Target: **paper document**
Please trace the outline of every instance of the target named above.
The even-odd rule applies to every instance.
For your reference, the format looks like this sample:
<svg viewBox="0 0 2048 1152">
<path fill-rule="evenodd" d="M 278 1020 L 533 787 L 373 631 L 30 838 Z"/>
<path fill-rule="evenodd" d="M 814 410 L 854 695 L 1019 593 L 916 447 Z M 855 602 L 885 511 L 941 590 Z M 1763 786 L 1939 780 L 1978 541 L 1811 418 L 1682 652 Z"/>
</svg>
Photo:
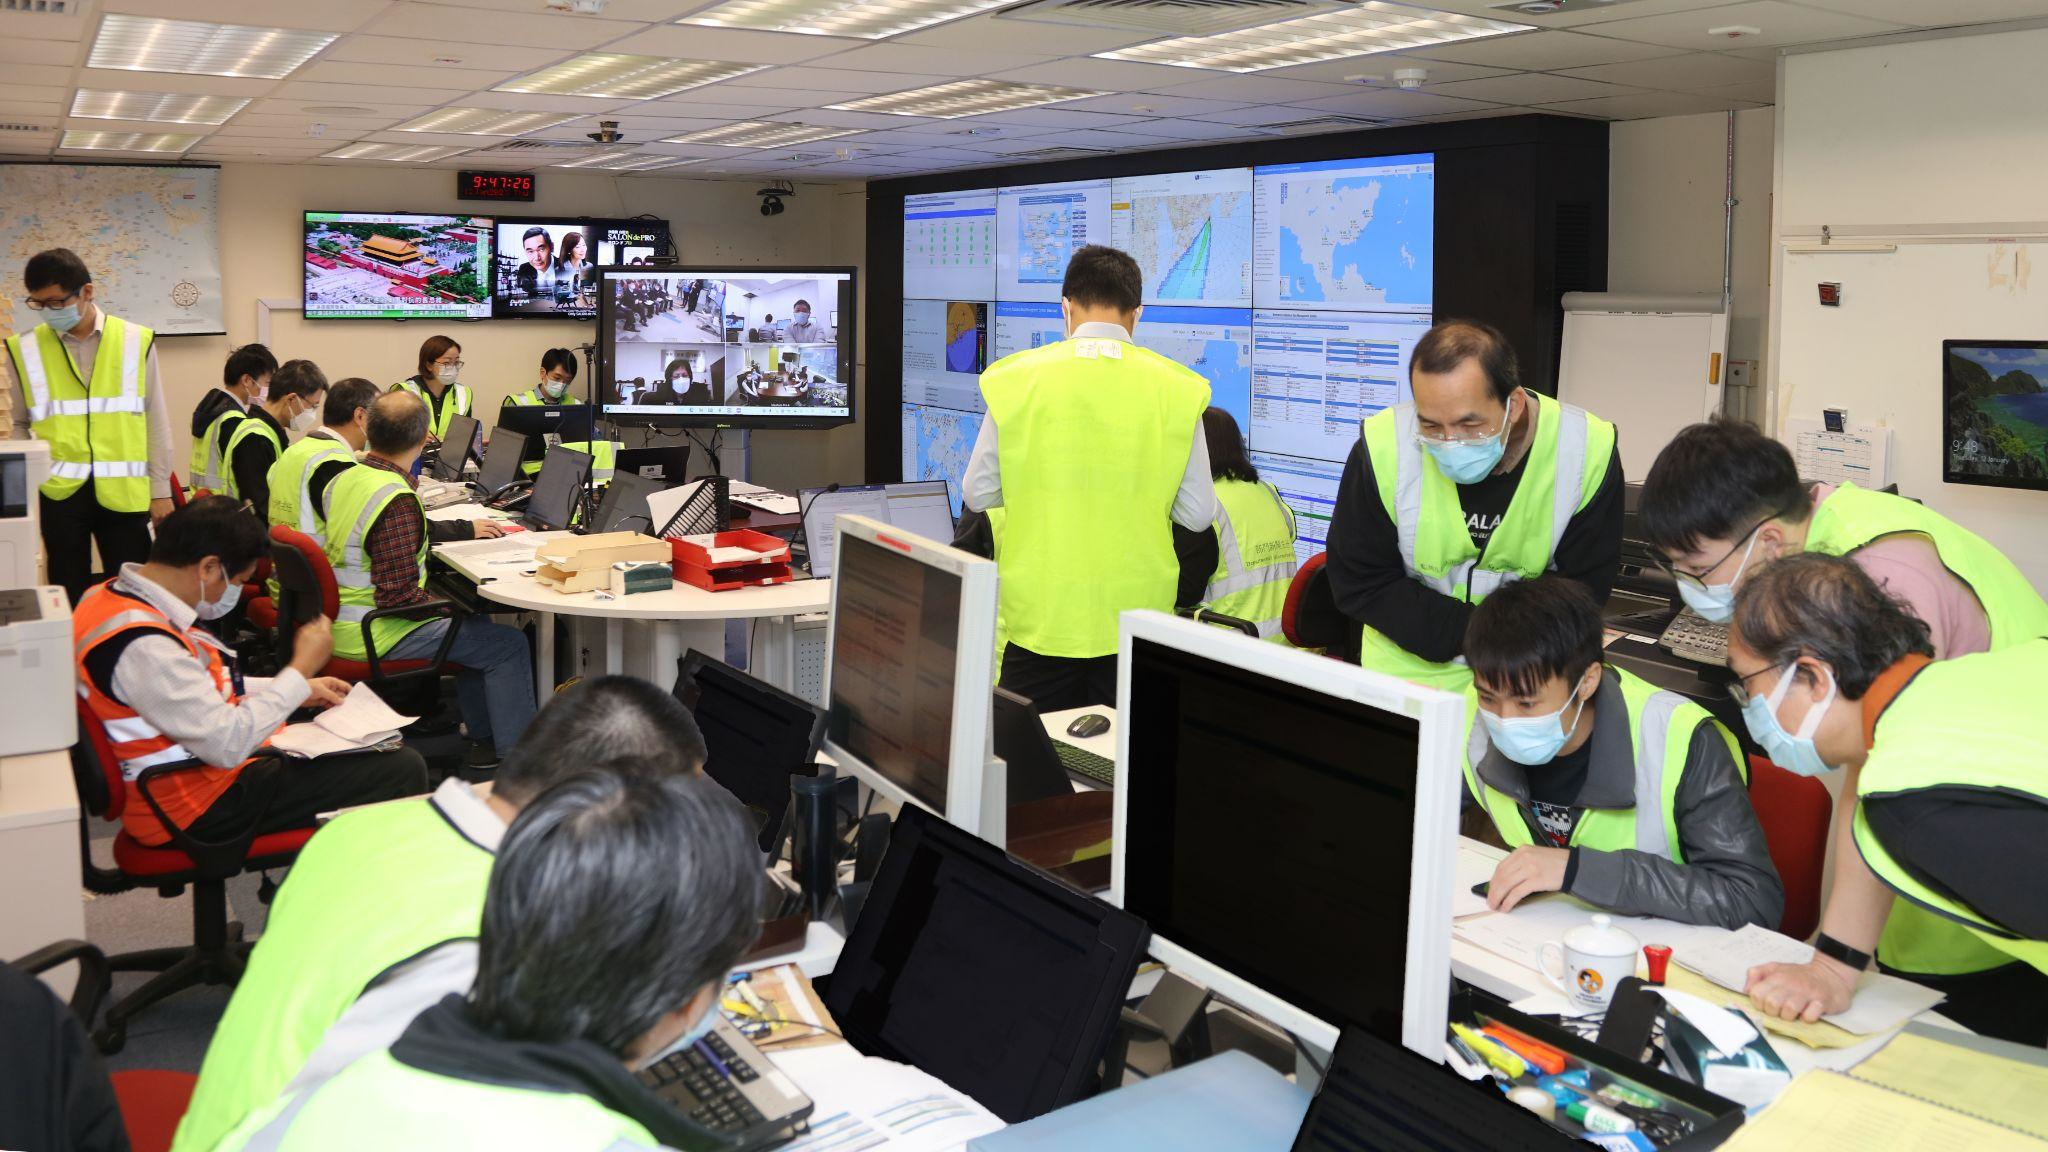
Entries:
<svg viewBox="0 0 2048 1152">
<path fill-rule="evenodd" d="M 1903 1032 L 1852 1073 L 1858 1079 L 1939 1104 L 1950 1110 L 2026 1132 L 2048 1142 L 2048 1052 L 1957 1033 L 1952 1041 L 1938 1037 L 1934 1029 L 1916 1025 Z"/>
<path fill-rule="evenodd" d="M 1493 912 L 1454 920 L 1453 930 L 1455 937 L 1541 972 L 1539 952 L 1545 942 L 1561 942 L 1565 932 L 1590 922 L 1590 917 L 1601 910 L 1569 896 L 1552 894 L 1520 904 L 1512 912 Z M 1641 945 L 1660 944 L 1671 946 L 1676 954 L 1682 954 L 1703 934 L 1721 930 L 1680 924 L 1660 919 L 1610 914 L 1614 926 L 1633 934 Z"/>
<path fill-rule="evenodd" d="M 1472 888 L 1477 884 L 1489 882 L 1500 861 L 1472 852 L 1460 850 L 1456 856 L 1451 911 L 1453 919 L 1489 912 L 1486 898 L 1473 893 Z"/>
<path fill-rule="evenodd" d="M 427 509 L 425 514 L 428 520 L 439 522 L 463 522 L 481 519 L 495 519 L 492 513 L 482 505 L 465 502 Z"/>
<path fill-rule="evenodd" d="M 816 1104 L 807 1133 L 781 1147 L 779 1152 L 860 1152 L 879 1148 L 891 1152 L 949 1152 L 963 1147 L 968 1140 L 1003 1128 L 1005 1123 L 981 1106 L 915 1067 L 861 1055 L 848 1044 L 775 1053 L 771 1060 L 809 1095 Z"/>
<path fill-rule="evenodd" d="M 1743 1125 L 1722 1147 L 1723 1152 L 1783 1152 L 1786 1148 L 1807 1152 L 2041 1152 L 2041 1143 L 2021 1134 L 1833 1072 L 1814 1071 L 1798 1077 L 1763 1114 Z"/>
<path fill-rule="evenodd" d="M 356 683 L 342 703 L 321 711 L 312 721 L 285 726 L 268 741 L 270 747 L 293 756 L 310 758 L 365 749 L 395 738 L 401 729 L 417 718 L 396 713 L 364 683 Z"/>
<path fill-rule="evenodd" d="M 703 548 L 707 553 L 711 564 L 750 563 L 766 561 L 781 550 L 770 552 L 737 546 L 719 546 L 715 544 L 716 534 L 695 534 L 676 538 Z"/>
<path fill-rule="evenodd" d="M 1673 958 L 1684 967 L 1725 988 L 1738 992 L 1746 990 L 1749 969 L 1765 963 L 1805 964 L 1813 959 L 1812 947 L 1778 933 L 1752 924 L 1732 933 L 1723 933 L 1700 939 L 1690 948 L 1677 950 Z M 1917 984 L 1873 971 L 1862 974 L 1851 1008 L 1822 1018 L 1859 1037 L 1889 1030 L 1941 1002 L 1943 995 Z"/>
<path fill-rule="evenodd" d="M 729 482 L 729 495 L 732 500 L 772 514 L 797 514 L 801 508 L 797 497 L 743 481 L 734 480 Z"/>
</svg>

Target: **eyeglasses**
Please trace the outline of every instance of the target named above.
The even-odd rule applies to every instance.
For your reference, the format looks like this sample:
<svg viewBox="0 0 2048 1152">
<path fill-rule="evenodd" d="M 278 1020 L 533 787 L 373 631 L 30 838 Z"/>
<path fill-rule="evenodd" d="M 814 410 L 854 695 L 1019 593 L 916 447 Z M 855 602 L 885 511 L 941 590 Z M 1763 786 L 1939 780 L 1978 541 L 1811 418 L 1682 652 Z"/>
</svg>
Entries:
<svg viewBox="0 0 2048 1152">
<path fill-rule="evenodd" d="M 1746 708 L 1753 696 L 1746 687 L 1746 681 L 1764 673 L 1788 668 L 1796 664 L 1796 660 L 1783 662 L 1758 669 L 1748 674 L 1740 676 L 1726 687 L 1729 696 L 1739 709 Z"/>
<path fill-rule="evenodd" d="M 62 308 L 71 302 L 81 298 L 83 292 L 76 292 L 54 301 L 44 301 L 29 297 L 24 298 L 25 305 L 31 310 L 40 312 Z"/>
<path fill-rule="evenodd" d="M 465 366 L 465 361 L 459 360 L 451 361 L 436 361 L 434 366 L 438 369 L 455 369 L 459 370 Z"/>
<path fill-rule="evenodd" d="M 1739 550 L 1765 525 L 1779 514 L 1773 513 L 1758 521 L 1731 545 L 1729 549 L 1699 574 L 1679 570 L 1661 553 L 1652 552 L 1652 558 L 1657 567 L 1678 582 L 1692 585 L 1697 588 L 1707 587 L 1704 577 L 1714 572 Z"/>
</svg>

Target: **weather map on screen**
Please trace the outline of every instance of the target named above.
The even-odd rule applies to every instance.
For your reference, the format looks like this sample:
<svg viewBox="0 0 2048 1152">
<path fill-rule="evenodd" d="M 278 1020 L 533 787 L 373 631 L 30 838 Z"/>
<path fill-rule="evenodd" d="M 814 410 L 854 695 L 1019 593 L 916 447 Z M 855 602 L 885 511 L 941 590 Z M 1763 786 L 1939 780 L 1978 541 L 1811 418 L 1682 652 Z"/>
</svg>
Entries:
<svg viewBox="0 0 2048 1152">
<path fill-rule="evenodd" d="M 1431 312 L 1433 301 L 1433 154 L 1267 166 L 1256 168 L 1255 305 L 1261 307 L 1321 307 L 1335 310 Z"/>
<path fill-rule="evenodd" d="M 1198 304 L 1246 308 L 1251 304 L 1253 173 L 1248 167 L 1212 171 L 1164 174 L 1117 179 L 1112 186 L 1112 244 L 1136 258 L 1144 277 L 1145 304 Z"/>
<path fill-rule="evenodd" d="M 1211 384 L 1211 404 L 1229 411 L 1243 430 L 1249 426 L 1252 376 L 1252 330 L 1250 309 L 1157 306 L 1145 308 L 1134 336 L 1136 343 L 1194 370 Z"/>
<path fill-rule="evenodd" d="M 1038 185 L 999 189 L 996 225 L 997 247 L 997 299 L 1057 302 L 1070 257 L 1083 246 L 1110 243 L 1110 180 L 1097 180 Z"/>
</svg>

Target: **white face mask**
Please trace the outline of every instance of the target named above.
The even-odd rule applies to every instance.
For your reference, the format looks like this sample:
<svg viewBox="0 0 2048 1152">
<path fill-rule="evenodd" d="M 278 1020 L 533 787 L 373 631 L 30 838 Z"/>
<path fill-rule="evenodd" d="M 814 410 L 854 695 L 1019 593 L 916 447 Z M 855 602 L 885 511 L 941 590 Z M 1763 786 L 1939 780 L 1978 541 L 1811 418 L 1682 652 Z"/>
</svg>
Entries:
<svg viewBox="0 0 2048 1152">
<path fill-rule="evenodd" d="M 288 429 L 296 436 L 303 436 L 320 426 L 320 409 L 308 405 L 288 422 Z"/>
<path fill-rule="evenodd" d="M 223 578 L 227 583 L 221 596 L 215 600 L 205 600 L 206 581 L 202 572 L 200 592 L 201 598 L 195 607 L 196 616 L 202 620 L 218 620 L 232 613 L 237 605 L 242 588 L 231 580 L 227 580 L 223 568 Z"/>
<path fill-rule="evenodd" d="M 563 396 L 568 390 L 569 382 L 556 380 L 551 378 L 543 378 L 540 383 L 540 389 L 545 396 L 557 398 Z"/>
</svg>

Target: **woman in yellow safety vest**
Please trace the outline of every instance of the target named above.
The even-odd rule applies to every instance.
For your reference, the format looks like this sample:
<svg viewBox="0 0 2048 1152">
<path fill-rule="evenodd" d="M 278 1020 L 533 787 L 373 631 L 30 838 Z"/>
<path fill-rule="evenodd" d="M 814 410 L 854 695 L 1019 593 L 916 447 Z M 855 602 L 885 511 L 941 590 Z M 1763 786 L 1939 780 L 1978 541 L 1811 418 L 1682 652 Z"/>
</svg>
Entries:
<svg viewBox="0 0 2048 1152">
<path fill-rule="evenodd" d="M 1215 527 L 1219 557 L 1203 596 L 1205 609 L 1256 624 L 1263 639 L 1284 643 L 1280 622 L 1297 565 L 1295 515 L 1272 485 L 1263 481 L 1248 456 L 1237 421 L 1227 410 L 1211 406 L 1201 417 L 1219 509 Z"/>
<path fill-rule="evenodd" d="M 428 404 L 430 441 L 437 444 L 445 435 L 449 421 L 455 415 L 472 416 L 473 394 L 470 388 L 460 383 L 460 374 L 464 365 L 461 346 L 449 336 L 435 335 L 425 340 L 419 350 L 416 374 L 392 386 L 394 391 L 407 391 L 421 397 Z"/>
</svg>

